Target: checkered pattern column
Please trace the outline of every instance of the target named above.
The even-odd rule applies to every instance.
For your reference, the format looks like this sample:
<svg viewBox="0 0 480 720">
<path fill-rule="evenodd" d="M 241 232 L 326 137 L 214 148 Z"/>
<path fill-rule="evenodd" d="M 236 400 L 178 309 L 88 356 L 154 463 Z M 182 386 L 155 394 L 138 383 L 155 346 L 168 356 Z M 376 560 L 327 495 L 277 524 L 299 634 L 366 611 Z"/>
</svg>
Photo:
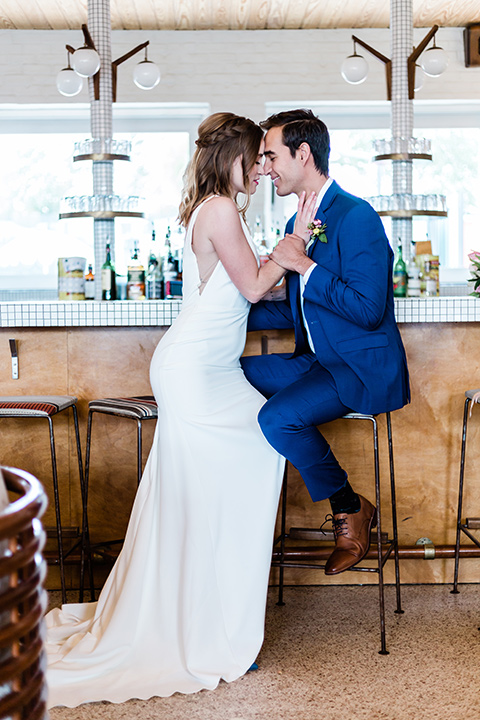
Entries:
<svg viewBox="0 0 480 720">
<path fill-rule="evenodd" d="M 89 84 L 91 111 L 91 133 L 93 138 L 108 139 L 112 138 L 112 108 L 111 33 L 110 0 L 88 0 L 88 27 L 96 48 L 101 58 L 100 79 L 100 100 L 94 100 L 94 93 L 93 80 L 89 79 Z M 111 244 L 112 260 L 114 264 L 115 250 L 115 228 L 114 219 L 94 219 L 95 290 L 95 300 L 101 300 L 101 267 L 105 260 L 105 247 L 107 242 Z M 98 195 L 109 195 L 113 193 L 113 161 L 104 162 L 94 161 L 92 165 L 93 179 L 93 194 Z"/>
<path fill-rule="evenodd" d="M 413 17 L 412 0 L 391 0 L 390 12 L 392 66 L 392 98 L 391 102 L 392 132 L 392 138 L 402 137 L 411 138 L 413 131 L 413 101 L 408 98 L 408 69 L 407 60 L 412 51 L 413 45 Z M 406 260 L 410 259 L 412 234 L 412 218 L 392 218 L 392 240 L 395 247 L 400 237 L 402 243 L 403 255 Z M 408 161 L 393 161 L 393 193 L 412 193 L 412 160 Z"/>
</svg>

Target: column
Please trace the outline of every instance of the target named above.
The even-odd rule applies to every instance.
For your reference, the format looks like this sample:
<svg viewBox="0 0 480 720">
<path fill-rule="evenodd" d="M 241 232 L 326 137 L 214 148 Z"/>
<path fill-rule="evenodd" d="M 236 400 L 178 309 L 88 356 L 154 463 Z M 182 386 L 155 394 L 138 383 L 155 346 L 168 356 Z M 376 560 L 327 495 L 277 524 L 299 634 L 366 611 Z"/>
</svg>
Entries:
<svg viewBox="0 0 480 720">
<path fill-rule="evenodd" d="M 410 138 L 413 133 L 413 101 L 409 99 L 408 84 L 408 65 L 407 60 L 413 49 L 413 17 L 412 0 L 391 0 L 390 11 L 392 76 L 391 123 L 392 137 L 394 141 L 398 138 Z M 395 249 L 400 237 L 404 259 L 408 262 L 411 252 L 412 230 L 412 218 L 392 218 L 392 244 Z M 393 166 L 393 193 L 412 193 L 412 160 L 394 161 Z"/>
</svg>

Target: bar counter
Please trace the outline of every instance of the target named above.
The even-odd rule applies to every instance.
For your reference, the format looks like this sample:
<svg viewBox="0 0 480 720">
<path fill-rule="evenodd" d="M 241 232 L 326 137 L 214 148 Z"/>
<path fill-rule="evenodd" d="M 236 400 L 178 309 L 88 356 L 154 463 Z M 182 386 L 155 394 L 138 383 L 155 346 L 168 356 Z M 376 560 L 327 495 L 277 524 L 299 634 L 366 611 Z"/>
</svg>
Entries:
<svg viewBox="0 0 480 720">
<path fill-rule="evenodd" d="M 437 546 L 454 545 L 464 391 L 480 387 L 480 301 L 471 297 L 441 297 L 437 298 L 396 300 L 396 313 L 407 354 L 411 379 L 412 403 L 392 414 L 400 544 L 412 547 L 420 538 L 428 538 Z M 180 300 L 138 302 L 120 301 L 112 303 L 16 302 L 0 303 L 0 395 L 65 394 L 77 396 L 83 450 L 89 401 L 98 398 L 150 394 L 149 367 L 154 349 L 181 307 Z M 90 480 L 90 526 L 94 541 L 123 536 L 136 488 L 136 425 L 128 420 L 98 415 L 94 417 Z M 37 420 L 2 420 L 0 463 L 29 470 L 43 482 L 50 497 L 52 486 L 47 426 Z M 338 420 L 324 426 L 324 432 L 356 490 L 373 499 L 373 458 L 370 424 Z M 55 418 L 55 426 L 63 527 L 79 527 L 81 520 L 80 491 L 76 466 L 73 424 L 65 412 Z M 289 468 L 289 527 L 319 527 L 330 508 L 327 501 L 313 505 L 296 470 Z M 480 414 L 480 409 L 474 407 L 467 447 L 465 515 L 480 518 L 480 487 L 474 470 L 480 463 Z M 408 559 L 401 562 L 402 581 L 412 583 L 450 583 L 453 578 L 453 559 L 416 560 Z M 371 573 L 353 573 L 327 578 L 322 571 L 288 570 L 286 583 L 315 584 L 377 582 Z M 263 335 L 268 337 L 268 352 L 290 352 L 294 345 L 291 330 L 249 333 L 244 354 L 260 354 Z M 391 530 L 388 509 L 388 468 L 384 418 L 380 415 L 380 451 L 384 504 L 384 530 Z M 463 558 L 460 564 L 460 582 L 478 582 L 478 559 Z M 19 380 L 12 380 L 9 337 L 18 340 Z M 153 439 L 153 423 L 144 425 L 144 460 Z M 44 519 L 47 526 L 54 526 L 53 500 Z M 393 582 L 393 565 L 386 563 L 386 582 Z M 50 570 L 49 587 L 56 584 L 55 569 Z"/>
<path fill-rule="evenodd" d="M 91 301 L 85 302 L 34 302 L 0 302 L 0 328 L 29 327 L 138 327 L 169 326 L 177 315 L 181 306 L 181 300 L 167 300 L 138 302 L 130 301 L 100 302 Z M 409 322 L 480 322 L 480 304 L 477 298 L 466 296 L 452 297 L 410 298 L 395 300 L 395 311 L 398 323 Z"/>
</svg>

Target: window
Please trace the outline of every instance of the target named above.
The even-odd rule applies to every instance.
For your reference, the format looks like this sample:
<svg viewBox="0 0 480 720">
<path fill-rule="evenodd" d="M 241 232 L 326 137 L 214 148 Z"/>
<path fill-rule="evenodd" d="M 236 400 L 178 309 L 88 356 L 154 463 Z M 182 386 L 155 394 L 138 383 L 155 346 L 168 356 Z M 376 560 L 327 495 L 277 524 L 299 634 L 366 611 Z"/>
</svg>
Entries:
<svg viewBox="0 0 480 720">
<path fill-rule="evenodd" d="M 0 187 L 2 202 L 0 209 L 0 299 L 57 299 L 57 257 L 84 256 L 87 262 L 93 262 L 93 222 L 92 218 L 58 219 L 60 203 L 65 196 L 92 194 L 92 161 L 73 162 L 74 143 L 89 137 L 89 107 L 79 108 L 71 105 L 51 108 L 20 108 L 16 110 L 17 120 L 11 117 L 16 114 L 9 108 L 0 108 L 0 129 L 3 133 L 3 157 Z M 131 108 L 120 106 L 114 109 L 114 135 L 116 139 L 128 139 L 132 144 L 131 161 L 115 161 L 113 165 L 113 189 L 117 195 L 138 195 L 144 198 L 145 219 L 117 218 L 115 222 L 116 271 L 124 275 L 135 240 L 139 245 L 141 258 L 146 259 L 154 226 L 161 249 L 168 225 L 172 230 L 173 245 L 181 243 L 181 234 L 174 231 L 181 192 L 183 173 L 188 162 L 198 123 L 208 110 L 205 106 Z M 38 116 L 38 123 L 32 123 L 32 112 Z M 56 112 L 63 116 L 59 124 Z"/>
<path fill-rule="evenodd" d="M 479 250 L 478 229 L 480 222 L 480 151 L 479 102 L 444 102 L 415 101 L 415 128 L 413 135 L 431 140 L 433 161 L 413 160 L 412 194 L 439 194 L 447 196 L 448 218 L 420 216 L 413 218 L 413 241 L 431 239 L 433 252 L 440 256 L 441 282 L 465 283 L 468 276 L 468 253 L 473 249 Z M 296 103 L 267 106 L 268 115 L 291 107 L 309 107 L 325 121 L 331 133 L 330 175 L 346 190 L 360 196 L 390 195 L 392 191 L 392 163 L 388 161 L 373 162 L 373 140 L 390 137 L 390 103 L 324 103 L 320 104 Z M 272 196 L 272 211 L 275 220 L 285 221 L 296 210 L 296 197 L 282 199 Z M 389 217 L 383 219 L 390 242 L 395 245 Z"/>
</svg>

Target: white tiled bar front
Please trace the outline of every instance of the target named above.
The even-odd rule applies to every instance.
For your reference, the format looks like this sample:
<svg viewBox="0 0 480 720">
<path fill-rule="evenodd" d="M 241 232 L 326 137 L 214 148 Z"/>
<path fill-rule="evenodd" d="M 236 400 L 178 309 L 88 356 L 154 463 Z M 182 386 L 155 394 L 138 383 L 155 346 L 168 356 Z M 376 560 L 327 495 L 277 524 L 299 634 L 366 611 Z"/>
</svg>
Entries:
<svg viewBox="0 0 480 720">
<path fill-rule="evenodd" d="M 70 302 L 10 302 L 0 303 L 0 327 L 143 327 L 155 326 L 159 327 L 171 325 L 180 310 L 181 300 L 162 300 L 141 302 L 131 301 L 99 302 L 93 301 Z"/>
<path fill-rule="evenodd" d="M 134 302 L 130 301 L 102 302 L 0 302 L 0 328 L 24 327 L 163 327 L 171 325 L 180 310 L 182 300 L 162 300 L 156 301 Z M 480 322 L 480 302 L 476 297 L 444 297 L 395 299 L 395 310 L 398 323 Z"/>
</svg>

